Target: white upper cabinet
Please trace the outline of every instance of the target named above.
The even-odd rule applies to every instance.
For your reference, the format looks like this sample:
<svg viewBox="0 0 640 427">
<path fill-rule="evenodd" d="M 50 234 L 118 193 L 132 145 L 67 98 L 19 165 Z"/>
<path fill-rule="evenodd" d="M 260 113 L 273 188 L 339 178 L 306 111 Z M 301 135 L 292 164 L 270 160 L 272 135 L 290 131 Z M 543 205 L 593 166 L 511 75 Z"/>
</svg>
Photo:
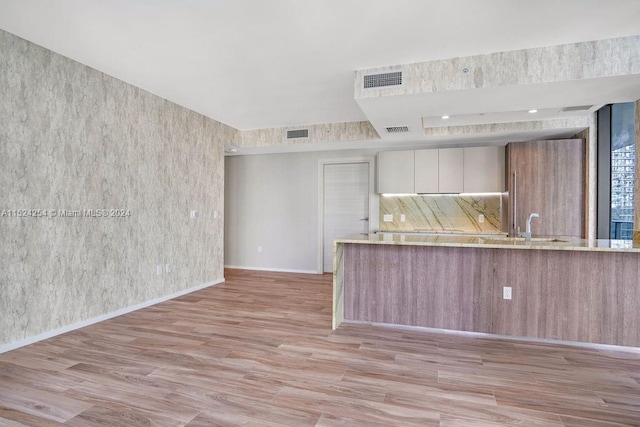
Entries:
<svg viewBox="0 0 640 427">
<path fill-rule="evenodd" d="M 405 151 L 390 151 L 378 153 L 377 160 L 377 192 L 381 194 L 386 193 L 415 193 L 414 180 L 414 150 L 407 150 Z"/>
<path fill-rule="evenodd" d="M 464 149 L 460 148 L 453 149 L 443 149 L 439 150 L 439 182 L 438 193 L 460 193 L 464 191 Z"/>
<path fill-rule="evenodd" d="M 440 149 L 433 149 L 379 152 L 378 157 L 378 193 L 409 193 L 413 194 L 466 193 L 503 192 L 505 184 L 505 147 L 492 147 L 483 147 Z"/>
<path fill-rule="evenodd" d="M 505 148 L 501 146 L 492 146 L 488 147 L 482 147 L 464 148 L 464 192 L 469 193 L 492 192 L 501 192 L 505 191 Z"/>
<path fill-rule="evenodd" d="M 438 193 L 439 183 L 439 150 L 435 149 L 436 150 L 415 150 L 415 193 Z"/>
<path fill-rule="evenodd" d="M 434 149 L 416 150 L 415 155 L 415 193 L 459 193 L 463 191 L 463 165 L 464 157 L 462 148 L 454 149 Z"/>
</svg>

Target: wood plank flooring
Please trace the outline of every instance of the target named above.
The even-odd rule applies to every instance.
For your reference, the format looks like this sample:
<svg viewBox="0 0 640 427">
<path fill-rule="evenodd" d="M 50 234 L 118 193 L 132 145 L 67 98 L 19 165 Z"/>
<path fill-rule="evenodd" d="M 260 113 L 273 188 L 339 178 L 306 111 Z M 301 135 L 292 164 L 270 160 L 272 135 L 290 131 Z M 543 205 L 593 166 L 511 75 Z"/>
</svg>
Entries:
<svg viewBox="0 0 640 427">
<path fill-rule="evenodd" d="M 226 270 L 226 283 L 0 355 L 0 426 L 211 426 L 215 425 L 300 426 L 364 425 L 369 426 L 415 425 L 452 427 L 499 426 L 640 426 L 640 350 L 582 347 L 361 324 L 344 324 L 331 332 L 331 276 Z"/>
</svg>

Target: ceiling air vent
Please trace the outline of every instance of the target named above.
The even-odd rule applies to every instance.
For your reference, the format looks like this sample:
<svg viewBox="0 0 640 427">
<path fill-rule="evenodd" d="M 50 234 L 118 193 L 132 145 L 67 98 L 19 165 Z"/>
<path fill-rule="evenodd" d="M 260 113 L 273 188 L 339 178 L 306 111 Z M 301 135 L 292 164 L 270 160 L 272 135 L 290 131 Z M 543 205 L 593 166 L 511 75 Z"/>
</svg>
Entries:
<svg viewBox="0 0 640 427">
<path fill-rule="evenodd" d="M 566 107 L 561 110 L 563 112 L 571 112 L 582 111 L 586 111 L 592 108 L 594 106 L 592 105 L 582 105 L 580 106 L 574 106 Z"/>
<path fill-rule="evenodd" d="M 288 129 L 286 138 L 289 139 L 308 138 L 308 129 L 300 129 L 298 130 L 289 130 Z"/>
<path fill-rule="evenodd" d="M 388 86 L 396 86 L 402 84 L 402 72 L 392 72 L 388 73 L 379 74 L 371 75 L 364 75 L 364 88 L 372 88 Z"/>
<path fill-rule="evenodd" d="M 399 133 L 408 132 L 409 130 L 407 126 L 396 126 L 392 127 L 387 127 L 386 129 L 388 133 Z"/>
</svg>

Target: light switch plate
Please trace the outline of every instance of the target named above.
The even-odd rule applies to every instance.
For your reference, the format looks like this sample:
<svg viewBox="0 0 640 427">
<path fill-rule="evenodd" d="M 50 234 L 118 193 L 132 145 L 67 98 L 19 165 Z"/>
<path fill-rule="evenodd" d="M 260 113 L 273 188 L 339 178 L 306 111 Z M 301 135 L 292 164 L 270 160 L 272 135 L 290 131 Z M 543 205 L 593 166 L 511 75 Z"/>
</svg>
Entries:
<svg viewBox="0 0 640 427">
<path fill-rule="evenodd" d="M 405 222 L 406 219 L 405 214 L 400 214 L 400 222 Z"/>
<path fill-rule="evenodd" d="M 391 214 L 385 214 L 387 215 L 383 215 L 383 222 L 393 222 L 393 215 Z"/>
<path fill-rule="evenodd" d="M 482 214 L 481 213 L 478 217 L 478 222 L 480 223 L 484 223 L 485 219 L 485 216 Z"/>
<path fill-rule="evenodd" d="M 510 287 L 503 287 L 503 299 L 507 300 L 511 300 L 512 298 L 512 288 Z"/>
</svg>

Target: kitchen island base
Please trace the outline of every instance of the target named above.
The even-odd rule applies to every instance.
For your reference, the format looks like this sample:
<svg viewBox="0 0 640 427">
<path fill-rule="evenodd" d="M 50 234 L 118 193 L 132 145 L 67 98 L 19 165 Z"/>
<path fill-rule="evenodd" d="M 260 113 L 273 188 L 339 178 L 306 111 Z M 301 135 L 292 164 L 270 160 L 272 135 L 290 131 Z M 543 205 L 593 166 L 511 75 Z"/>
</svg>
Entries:
<svg viewBox="0 0 640 427">
<path fill-rule="evenodd" d="M 337 242 L 336 249 L 336 265 L 334 281 L 334 328 L 343 320 L 394 324 L 528 337 L 640 347 L 640 252 L 592 250 L 540 249 L 523 250 L 491 247 L 463 246 L 372 244 L 345 243 Z M 512 300 L 503 299 L 503 287 L 511 287 Z"/>
</svg>

